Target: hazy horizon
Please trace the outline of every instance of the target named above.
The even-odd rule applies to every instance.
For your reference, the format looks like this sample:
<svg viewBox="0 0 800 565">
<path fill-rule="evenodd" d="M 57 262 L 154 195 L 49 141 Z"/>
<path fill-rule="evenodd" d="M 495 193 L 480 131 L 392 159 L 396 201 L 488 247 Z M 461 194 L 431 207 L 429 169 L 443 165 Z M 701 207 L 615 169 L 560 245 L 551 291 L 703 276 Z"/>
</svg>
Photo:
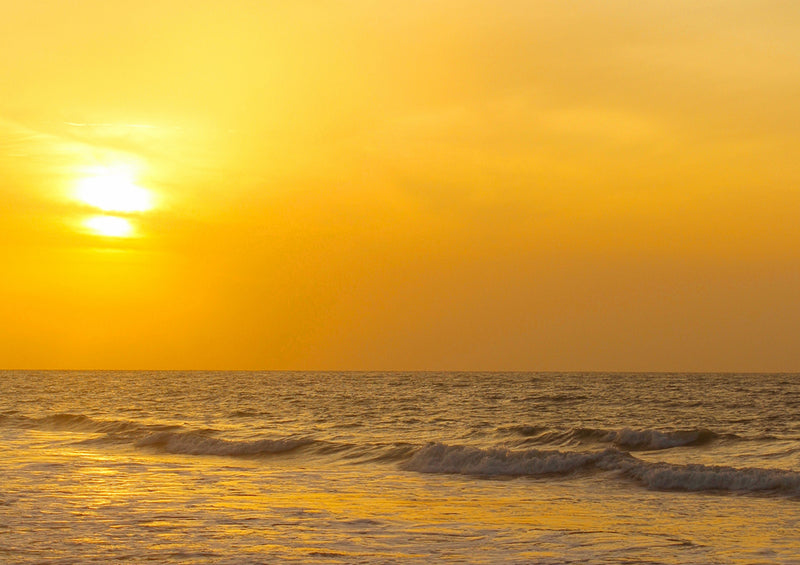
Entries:
<svg viewBox="0 0 800 565">
<path fill-rule="evenodd" d="M 657 371 L 645 370 L 537 370 L 515 369 L 393 369 L 389 370 L 375 369 L 276 369 L 254 368 L 173 368 L 169 369 L 147 368 L 54 368 L 1 368 L 0 372 L 13 373 L 172 373 L 240 373 L 289 374 L 293 373 L 304 374 L 355 374 L 376 375 L 431 374 L 442 375 L 475 374 L 542 375 L 557 376 L 561 375 L 612 376 L 649 376 L 724 375 L 775 376 L 779 375 L 800 376 L 799 371 L 742 371 L 724 370 L 692 371 L 670 370 Z"/>
</svg>

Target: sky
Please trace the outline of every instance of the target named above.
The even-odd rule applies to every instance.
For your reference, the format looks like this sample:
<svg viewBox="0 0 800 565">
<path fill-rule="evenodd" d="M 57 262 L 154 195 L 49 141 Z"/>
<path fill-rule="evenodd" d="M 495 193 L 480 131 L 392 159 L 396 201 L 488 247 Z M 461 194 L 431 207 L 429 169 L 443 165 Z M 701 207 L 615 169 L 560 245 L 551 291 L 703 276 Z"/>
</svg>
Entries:
<svg viewBox="0 0 800 565">
<path fill-rule="evenodd" d="M 504 1 L 149 0 L 0 0 L 0 368 L 169 369 L 664 371 L 800 371 L 800 4 L 794 0 Z"/>
</svg>

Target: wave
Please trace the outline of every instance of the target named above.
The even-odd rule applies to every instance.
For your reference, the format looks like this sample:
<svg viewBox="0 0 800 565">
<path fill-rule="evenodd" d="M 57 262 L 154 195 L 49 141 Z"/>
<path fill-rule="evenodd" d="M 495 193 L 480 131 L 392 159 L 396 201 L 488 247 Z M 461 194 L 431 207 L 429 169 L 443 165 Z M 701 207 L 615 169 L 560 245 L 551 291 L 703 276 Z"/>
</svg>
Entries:
<svg viewBox="0 0 800 565">
<path fill-rule="evenodd" d="M 656 450 L 682 446 L 692 446 L 705 445 L 724 436 L 703 428 L 699 429 L 665 432 L 654 430 L 634 430 L 627 427 L 620 430 L 608 432 L 602 440 L 627 449 Z M 729 438 L 734 436 L 728 435 Z"/>
<path fill-rule="evenodd" d="M 20 416 L 3 416 L 0 423 L 6 423 L 10 420 L 18 427 L 48 431 L 60 431 L 98 434 L 100 437 L 92 437 L 80 440 L 79 444 L 116 444 L 131 445 L 136 448 L 148 448 L 175 454 L 222 456 L 240 457 L 283 453 L 314 442 L 305 438 L 290 438 L 262 439 L 247 441 L 214 437 L 215 430 L 208 429 L 204 430 L 190 429 L 180 425 L 158 424 L 149 424 L 123 420 L 97 420 L 85 415 L 64 413 L 60 413 L 39 418 Z"/>
<path fill-rule="evenodd" d="M 576 428 L 564 431 L 552 430 L 535 426 L 512 426 L 499 430 L 504 432 L 525 437 L 528 444 L 546 444 L 562 446 L 590 443 L 606 443 L 625 450 L 659 450 L 685 446 L 702 446 L 717 440 L 726 439 L 733 440 L 742 438 L 733 434 L 719 434 L 713 431 L 703 428 L 673 431 L 664 431 L 649 429 L 640 430 L 628 428 L 612 430 L 589 428 Z"/>
<path fill-rule="evenodd" d="M 500 448 L 482 448 L 431 443 L 420 449 L 409 459 L 399 465 L 405 470 L 426 473 L 444 473 L 486 477 L 505 476 L 528 476 L 567 475 L 579 472 L 610 472 L 611 477 L 621 477 L 633 480 L 649 489 L 671 491 L 721 491 L 751 493 L 776 492 L 800 497 L 800 473 L 788 470 L 698 465 L 684 465 L 640 460 L 628 453 L 612 448 L 597 452 L 573 452 L 530 450 L 511 450 Z"/>
<path fill-rule="evenodd" d="M 445 473 L 484 476 L 530 476 L 554 474 L 567 474 L 594 465 L 603 453 L 589 453 L 530 450 L 516 451 L 500 448 L 481 448 L 466 446 L 454 446 L 438 443 L 431 443 L 420 449 L 406 461 L 400 464 L 402 469 L 426 473 Z"/>
<path fill-rule="evenodd" d="M 647 463 L 638 461 L 634 463 L 628 463 L 621 466 L 623 474 L 636 480 L 647 487 L 656 490 L 709 491 L 728 491 L 758 493 L 767 491 L 784 493 L 794 496 L 800 496 L 800 473 L 788 470 L 751 468 L 739 468 L 720 466 L 709 466 L 697 464 L 689 465 L 680 465 L 664 463 Z"/>
<path fill-rule="evenodd" d="M 702 428 L 673 431 L 623 428 L 614 430 L 582 427 L 565 430 L 554 430 L 546 427 L 533 425 L 513 425 L 495 429 L 501 436 L 516 436 L 524 438 L 517 446 L 552 446 L 561 448 L 581 445 L 606 444 L 627 451 L 660 450 L 686 446 L 701 446 L 721 440 L 732 441 L 746 439 L 732 434 L 720 434 L 708 429 Z M 125 420 L 100 420 L 82 414 L 60 413 L 37 418 L 4 413 L 0 417 L 0 424 L 35 429 L 108 434 L 112 440 L 120 436 L 128 437 L 158 432 L 176 432 L 195 431 L 178 424 L 150 424 Z M 770 440 L 779 439 L 772 436 L 760 436 L 755 440 Z M 249 412 L 236 412 L 234 416 L 251 416 Z"/>
<path fill-rule="evenodd" d="M 240 457 L 282 453 L 294 450 L 305 445 L 312 444 L 313 440 L 302 438 L 263 439 L 247 441 L 241 441 L 210 437 L 194 432 L 157 432 L 149 435 L 135 442 L 135 447 L 146 447 L 157 448 L 165 452 L 175 454 L 222 456 Z"/>
<path fill-rule="evenodd" d="M 190 428 L 185 425 L 155 424 L 123 420 L 99 420 L 85 415 L 61 413 L 37 418 L 5 413 L 0 415 L 0 424 L 38 430 L 80 432 L 79 443 L 123 446 L 127 448 L 193 456 L 245 457 L 268 457 L 303 449 L 303 456 L 323 457 L 355 464 L 397 465 L 401 470 L 422 473 L 444 473 L 482 477 L 509 476 L 544 477 L 602 473 L 611 480 L 628 480 L 652 490 L 711 491 L 754 493 L 781 493 L 800 498 L 800 472 L 771 468 L 741 468 L 695 464 L 689 465 L 642 460 L 629 453 L 635 450 L 660 450 L 678 446 L 699 445 L 735 436 L 725 436 L 703 429 L 666 432 L 651 430 L 577 428 L 562 432 L 531 426 L 511 426 L 496 431 L 524 437 L 523 445 L 535 443 L 579 442 L 590 446 L 575 450 L 561 448 L 481 446 L 450 445 L 438 442 L 428 444 L 355 440 L 350 442 L 297 435 L 282 437 L 225 437 L 217 430 Z M 592 451 L 599 444 L 605 448 Z"/>
<path fill-rule="evenodd" d="M 527 401 L 552 403 L 568 403 L 577 402 L 590 399 L 587 395 L 577 394 L 562 393 L 560 394 L 545 394 L 538 396 L 534 396 L 526 400 Z"/>
<path fill-rule="evenodd" d="M 496 431 L 503 433 L 507 433 L 519 435 L 526 437 L 537 436 L 548 430 L 546 427 L 530 425 L 517 425 L 500 428 Z"/>
<path fill-rule="evenodd" d="M 112 434 L 120 434 L 128 432 L 133 432 L 144 429 L 157 430 L 175 429 L 179 426 L 161 425 L 147 425 L 125 420 L 98 420 L 82 414 L 58 413 L 38 418 L 15 415 L 11 415 L 0 418 L 0 423 L 27 429 L 35 429 L 47 431 L 59 431 Z"/>
</svg>

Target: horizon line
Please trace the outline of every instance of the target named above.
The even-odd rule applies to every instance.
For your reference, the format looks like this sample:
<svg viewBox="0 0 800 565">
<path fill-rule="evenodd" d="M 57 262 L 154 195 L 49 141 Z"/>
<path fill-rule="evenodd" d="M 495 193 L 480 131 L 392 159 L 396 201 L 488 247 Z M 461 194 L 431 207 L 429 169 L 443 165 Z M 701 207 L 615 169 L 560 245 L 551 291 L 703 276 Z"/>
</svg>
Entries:
<svg viewBox="0 0 800 565">
<path fill-rule="evenodd" d="M 212 372 L 295 373 L 518 373 L 541 374 L 791 374 L 800 375 L 800 370 L 707 370 L 649 369 L 645 370 L 625 369 L 604 370 L 600 369 L 547 369 L 543 370 L 527 369 L 269 369 L 261 368 L 257 369 L 247 368 L 149 368 L 0 368 L 0 372 L 164 372 Z"/>
</svg>

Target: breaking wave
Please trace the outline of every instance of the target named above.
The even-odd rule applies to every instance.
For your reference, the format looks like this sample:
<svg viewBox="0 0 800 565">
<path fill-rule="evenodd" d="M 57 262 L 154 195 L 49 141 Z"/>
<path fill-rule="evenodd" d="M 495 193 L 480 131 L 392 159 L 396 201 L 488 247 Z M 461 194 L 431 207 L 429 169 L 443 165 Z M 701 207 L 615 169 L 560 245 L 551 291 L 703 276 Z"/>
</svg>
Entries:
<svg viewBox="0 0 800 565">
<path fill-rule="evenodd" d="M 149 435 L 139 440 L 134 444 L 138 447 L 151 447 L 160 449 L 168 453 L 177 454 L 241 457 L 281 453 L 291 451 L 305 445 L 312 444 L 314 440 L 297 438 L 263 439 L 248 441 L 239 441 L 210 437 L 194 432 L 157 432 Z"/>
<path fill-rule="evenodd" d="M 485 476 L 500 476 L 505 475 L 520 476 L 524 475 L 531 476 L 553 474 L 567 474 L 594 465 L 602 453 L 588 453 L 530 450 L 515 451 L 499 448 L 481 448 L 466 446 L 452 446 L 439 443 L 431 443 L 420 449 L 409 459 L 401 464 L 402 469 L 427 473 L 446 473 Z"/>
<path fill-rule="evenodd" d="M 286 453 L 306 447 L 302 456 L 325 457 L 354 464 L 397 465 L 401 470 L 422 473 L 443 473 L 483 477 L 508 476 L 546 477 L 551 476 L 565 477 L 574 474 L 602 474 L 610 480 L 632 481 L 648 489 L 670 491 L 713 491 L 751 493 L 778 493 L 800 498 L 800 472 L 773 468 L 734 467 L 645 461 L 630 454 L 636 450 L 662 450 L 682 446 L 694 446 L 722 440 L 744 440 L 731 434 L 723 435 L 704 429 L 676 431 L 577 428 L 562 432 L 535 426 L 514 426 L 495 429 L 500 435 L 521 437 L 523 442 L 512 449 L 504 446 L 480 447 L 433 442 L 423 445 L 418 443 L 351 440 L 347 438 L 327 439 L 298 435 L 271 437 L 224 437 L 217 430 L 192 428 L 177 424 L 158 424 L 125 420 L 103 420 L 84 415 L 64 413 L 35 418 L 7 412 L 0 415 L 0 425 L 47 431 L 62 431 L 81 434 L 77 440 L 71 435 L 64 437 L 82 444 L 111 445 L 190 456 L 265 457 Z M 569 448 L 576 443 L 582 446 L 577 451 Z"/>
<path fill-rule="evenodd" d="M 800 473 L 787 470 L 751 468 L 738 468 L 721 466 L 691 465 L 679 465 L 664 463 L 646 463 L 637 460 L 621 465 L 622 472 L 647 487 L 656 490 L 711 491 L 759 492 L 769 491 L 785 493 L 794 496 L 800 496 Z"/>
<path fill-rule="evenodd" d="M 406 470 L 427 473 L 446 473 L 486 477 L 566 475 L 578 472 L 610 472 L 612 477 L 621 477 L 633 480 L 649 489 L 671 491 L 723 491 L 749 493 L 776 492 L 800 497 L 800 473 L 788 470 L 676 464 L 643 461 L 625 452 L 612 448 L 597 452 L 572 452 L 469 447 L 431 443 L 421 448 L 409 459 L 399 465 Z"/>
</svg>

